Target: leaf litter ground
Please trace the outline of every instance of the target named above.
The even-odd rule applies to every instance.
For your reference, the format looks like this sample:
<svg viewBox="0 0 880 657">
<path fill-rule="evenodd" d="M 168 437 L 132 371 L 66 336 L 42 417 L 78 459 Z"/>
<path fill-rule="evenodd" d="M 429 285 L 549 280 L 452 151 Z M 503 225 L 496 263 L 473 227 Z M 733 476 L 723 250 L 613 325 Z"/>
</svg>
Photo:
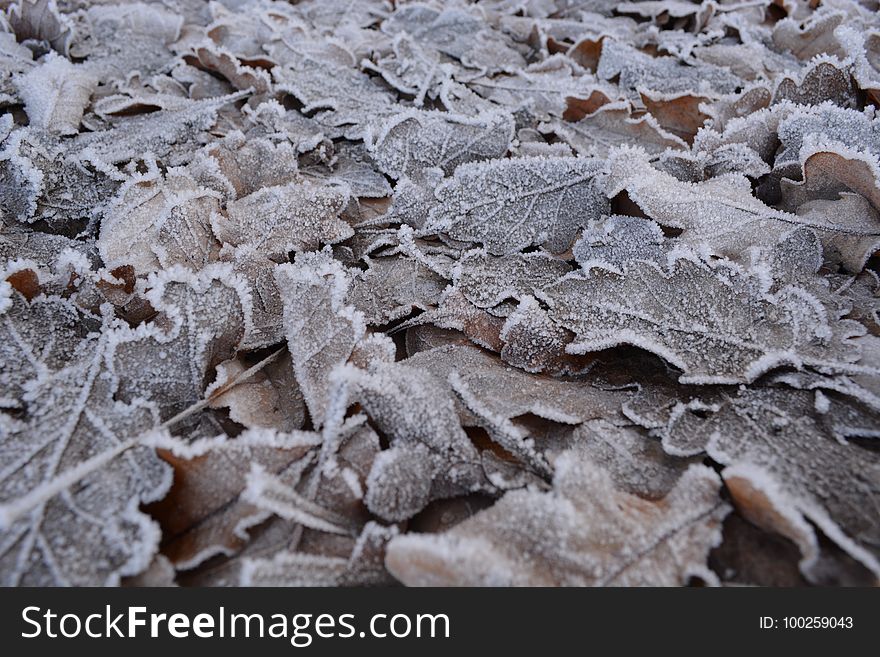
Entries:
<svg viewBox="0 0 880 657">
<path fill-rule="evenodd" d="M 123 2 L 79 0 L 21 0 L 3 3 L 0 27 L 0 583 L 6 585 L 783 585 L 876 585 L 880 576 L 880 92 L 880 22 L 876 0 L 645 2 L 536 0 Z"/>
</svg>

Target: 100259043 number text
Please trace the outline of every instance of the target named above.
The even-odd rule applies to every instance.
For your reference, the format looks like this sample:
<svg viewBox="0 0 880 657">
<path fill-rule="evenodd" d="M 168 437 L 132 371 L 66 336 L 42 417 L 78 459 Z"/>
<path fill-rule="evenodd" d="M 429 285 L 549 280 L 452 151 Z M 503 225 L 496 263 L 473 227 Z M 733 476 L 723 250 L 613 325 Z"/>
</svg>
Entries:
<svg viewBox="0 0 880 657">
<path fill-rule="evenodd" d="M 771 616 L 760 616 L 759 626 L 763 629 L 851 629 L 854 627 L 853 617 L 848 616 L 786 616 L 778 619 Z"/>
</svg>

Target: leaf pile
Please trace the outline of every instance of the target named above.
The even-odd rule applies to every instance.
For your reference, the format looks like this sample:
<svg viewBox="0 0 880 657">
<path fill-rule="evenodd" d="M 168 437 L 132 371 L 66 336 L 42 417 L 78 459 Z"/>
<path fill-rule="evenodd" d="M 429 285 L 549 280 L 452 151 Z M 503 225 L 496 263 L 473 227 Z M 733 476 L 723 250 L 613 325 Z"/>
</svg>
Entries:
<svg viewBox="0 0 880 657">
<path fill-rule="evenodd" d="M 13 0 L 0 18 L 0 585 L 502 585 L 877 584 L 880 572 L 880 31 L 877 0 L 571 2 L 560 0 L 134 2 Z"/>
</svg>

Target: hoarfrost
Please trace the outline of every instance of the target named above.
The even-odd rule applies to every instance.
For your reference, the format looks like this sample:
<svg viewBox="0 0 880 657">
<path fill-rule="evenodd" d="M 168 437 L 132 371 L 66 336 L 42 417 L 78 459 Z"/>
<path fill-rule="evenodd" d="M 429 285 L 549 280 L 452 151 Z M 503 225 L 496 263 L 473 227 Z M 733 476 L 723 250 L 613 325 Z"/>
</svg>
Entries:
<svg viewBox="0 0 880 657">
<path fill-rule="evenodd" d="M 544 245 L 554 253 L 566 251 L 572 244 L 578 229 L 607 212 L 608 205 L 596 180 L 602 163 L 589 159 L 567 158 L 519 158 L 513 160 L 466 164 L 458 167 L 453 176 L 438 187 L 435 194 L 440 204 L 429 212 L 428 230 L 443 232 L 456 239 L 484 244 L 489 252 L 498 255 L 508 254 L 530 246 Z"/>
<path fill-rule="evenodd" d="M 0 20 L 0 583 L 25 585 L 226 585 L 551 584 L 555 585 L 870 584 L 880 579 L 877 442 L 880 407 L 880 131 L 880 29 L 874 0 L 721 3 L 516 0 L 127 2 L 14 0 Z"/>
<path fill-rule="evenodd" d="M 708 467 L 692 465 L 662 502 L 651 502 L 617 490 L 606 472 L 574 451 L 558 459 L 553 493 L 522 491 L 508 492 L 498 503 L 445 533 L 436 536 L 411 534 L 394 538 L 389 544 L 386 564 L 394 576 L 410 585 L 564 585 L 572 586 L 681 585 L 694 575 L 713 583 L 716 577 L 703 565 L 708 551 L 720 542 L 721 521 L 730 509 L 719 498 L 720 480 Z"/>
</svg>

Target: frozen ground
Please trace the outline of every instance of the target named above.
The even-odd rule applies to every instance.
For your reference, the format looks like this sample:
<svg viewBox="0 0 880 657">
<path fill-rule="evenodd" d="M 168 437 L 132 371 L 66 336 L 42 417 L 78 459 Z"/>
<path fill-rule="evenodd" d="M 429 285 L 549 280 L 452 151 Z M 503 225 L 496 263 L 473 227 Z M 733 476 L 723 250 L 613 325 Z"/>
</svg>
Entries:
<svg viewBox="0 0 880 657">
<path fill-rule="evenodd" d="M 872 584 L 880 577 L 880 293 L 877 252 L 880 243 L 880 22 L 876 0 L 736 0 L 617 2 L 609 0 L 491 0 L 476 2 L 189 0 L 115 4 L 86 0 L 5 0 L 0 22 L 0 583 L 8 585 L 118 584 L 244 585 L 507 584 L 525 585 Z"/>
</svg>

